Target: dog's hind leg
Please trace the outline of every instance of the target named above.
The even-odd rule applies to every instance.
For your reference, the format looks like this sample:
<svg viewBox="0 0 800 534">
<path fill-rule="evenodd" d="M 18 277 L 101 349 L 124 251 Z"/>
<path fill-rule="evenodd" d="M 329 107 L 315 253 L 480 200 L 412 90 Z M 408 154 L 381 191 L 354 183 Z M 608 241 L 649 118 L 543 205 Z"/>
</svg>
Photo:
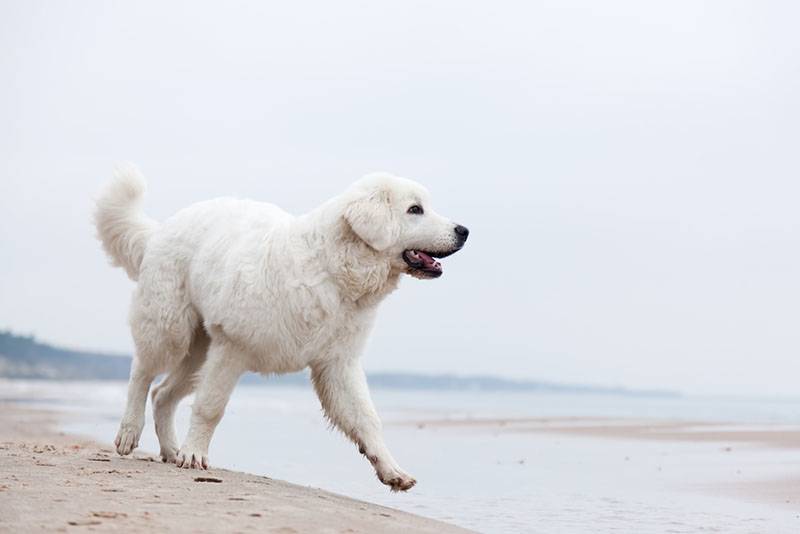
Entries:
<svg viewBox="0 0 800 534">
<path fill-rule="evenodd" d="M 198 325 L 198 318 L 192 307 L 188 305 L 183 287 L 177 282 L 178 276 L 166 276 L 159 270 L 154 273 L 162 277 L 155 277 L 153 272 L 141 272 L 139 286 L 134 294 L 129 319 L 136 348 L 136 352 L 131 369 L 126 409 L 115 442 L 118 454 L 127 455 L 137 446 L 142 432 L 148 391 L 155 376 L 177 366 L 188 355 L 194 333 Z"/>
<path fill-rule="evenodd" d="M 144 425 L 144 415 L 148 391 L 151 383 L 157 374 L 154 370 L 141 362 L 138 358 L 133 358 L 128 387 L 126 409 L 115 440 L 116 450 L 121 455 L 127 455 L 138 446 L 139 439 Z"/>
<path fill-rule="evenodd" d="M 239 378 L 246 370 L 244 357 L 238 349 L 229 343 L 212 336 L 207 359 L 200 372 L 201 376 L 193 406 L 189 431 L 183 445 L 177 454 L 176 464 L 180 467 L 206 469 L 208 465 L 208 449 L 212 435 L 224 412 L 225 407 Z"/>
<path fill-rule="evenodd" d="M 202 327 L 197 327 L 189 353 L 169 375 L 154 388 L 151 395 L 156 434 L 159 440 L 161 457 L 163 462 L 174 462 L 178 451 L 178 443 L 174 428 L 174 414 L 177 406 L 182 399 L 194 391 L 198 378 L 195 376 L 206 359 L 209 343 L 208 336 Z"/>
</svg>

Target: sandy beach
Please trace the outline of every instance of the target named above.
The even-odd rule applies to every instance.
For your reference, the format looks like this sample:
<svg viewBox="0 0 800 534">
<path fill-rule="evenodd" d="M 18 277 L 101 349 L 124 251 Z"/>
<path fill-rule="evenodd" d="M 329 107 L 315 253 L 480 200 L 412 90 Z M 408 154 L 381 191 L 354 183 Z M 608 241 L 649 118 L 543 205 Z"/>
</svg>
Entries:
<svg viewBox="0 0 800 534">
<path fill-rule="evenodd" d="M 12 403 L 1 403 L 0 408 L 0 532 L 68 532 L 76 530 L 142 532 L 241 532 L 256 531 L 282 533 L 325 532 L 335 533 L 412 532 L 445 534 L 470 531 L 444 523 L 312 488 L 300 486 L 262 476 L 213 468 L 207 471 L 182 470 L 143 453 L 121 459 L 109 448 L 92 441 L 56 431 L 56 414 L 47 411 L 24 408 Z"/>
</svg>

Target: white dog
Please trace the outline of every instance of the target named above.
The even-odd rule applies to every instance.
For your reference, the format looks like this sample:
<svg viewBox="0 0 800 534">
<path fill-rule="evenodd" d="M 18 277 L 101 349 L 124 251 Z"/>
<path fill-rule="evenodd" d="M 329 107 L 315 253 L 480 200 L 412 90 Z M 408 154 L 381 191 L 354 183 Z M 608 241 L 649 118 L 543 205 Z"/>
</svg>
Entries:
<svg viewBox="0 0 800 534">
<path fill-rule="evenodd" d="M 131 369 L 126 408 L 115 442 L 118 454 L 127 455 L 137 446 L 143 427 L 147 393 L 156 375 L 170 373 L 152 392 L 153 413 L 162 459 L 184 467 L 207 468 L 209 443 L 236 382 L 244 372 L 287 373 L 310 367 L 313 384 L 328 418 L 353 441 L 372 464 L 380 481 L 396 490 L 409 490 L 417 482 L 399 467 L 383 441 L 381 423 L 373 406 L 359 358 L 374 320 L 377 306 L 397 285 L 402 272 L 418 278 L 437 278 L 443 273 L 437 260 L 461 249 L 469 231 L 437 214 L 431 207 L 428 192 L 416 182 L 383 173 L 368 175 L 343 193 L 307 214 L 297 218 L 268 203 L 224 198 L 194 204 L 160 224 L 142 214 L 140 206 L 146 184 L 134 166 L 118 169 L 115 178 L 97 201 L 95 221 L 105 252 L 137 282 L 129 318 L 136 350 Z M 188 435 L 180 448 L 176 439 L 172 417 L 179 401 L 197 388 Z"/>
</svg>

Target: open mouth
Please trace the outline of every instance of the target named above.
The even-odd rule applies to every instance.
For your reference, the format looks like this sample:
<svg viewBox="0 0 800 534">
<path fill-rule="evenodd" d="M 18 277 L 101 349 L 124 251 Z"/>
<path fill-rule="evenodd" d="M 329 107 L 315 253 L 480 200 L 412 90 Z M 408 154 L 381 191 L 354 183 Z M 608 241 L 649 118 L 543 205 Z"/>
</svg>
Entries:
<svg viewBox="0 0 800 534">
<path fill-rule="evenodd" d="M 441 263 L 435 258 L 442 258 L 451 255 L 460 249 L 456 249 L 445 252 L 433 252 L 410 249 L 403 251 L 402 258 L 409 267 L 408 274 L 420 278 L 436 278 L 442 275 L 443 271 Z"/>
</svg>

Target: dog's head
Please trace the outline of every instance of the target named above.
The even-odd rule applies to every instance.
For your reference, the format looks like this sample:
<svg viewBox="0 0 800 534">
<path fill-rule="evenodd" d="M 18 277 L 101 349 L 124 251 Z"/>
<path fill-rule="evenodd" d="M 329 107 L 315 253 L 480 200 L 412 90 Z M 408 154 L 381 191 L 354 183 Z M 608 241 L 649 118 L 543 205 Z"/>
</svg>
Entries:
<svg viewBox="0 0 800 534">
<path fill-rule="evenodd" d="M 439 277 L 443 273 L 441 263 L 436 260 L 452 254 L 463 248 L 469 233 L 468 229 L 443 217 L 433 210 L 429 194 L 425 188 L 415 182 L 386 173 L 375 173 L 366 176 L 354 184 L 348 192 L 343 216 L 355 234 L 375 251 L 386 256 L 393 268 L 404 271 L 413 276 L 423 279 Z"/>
</svg>

